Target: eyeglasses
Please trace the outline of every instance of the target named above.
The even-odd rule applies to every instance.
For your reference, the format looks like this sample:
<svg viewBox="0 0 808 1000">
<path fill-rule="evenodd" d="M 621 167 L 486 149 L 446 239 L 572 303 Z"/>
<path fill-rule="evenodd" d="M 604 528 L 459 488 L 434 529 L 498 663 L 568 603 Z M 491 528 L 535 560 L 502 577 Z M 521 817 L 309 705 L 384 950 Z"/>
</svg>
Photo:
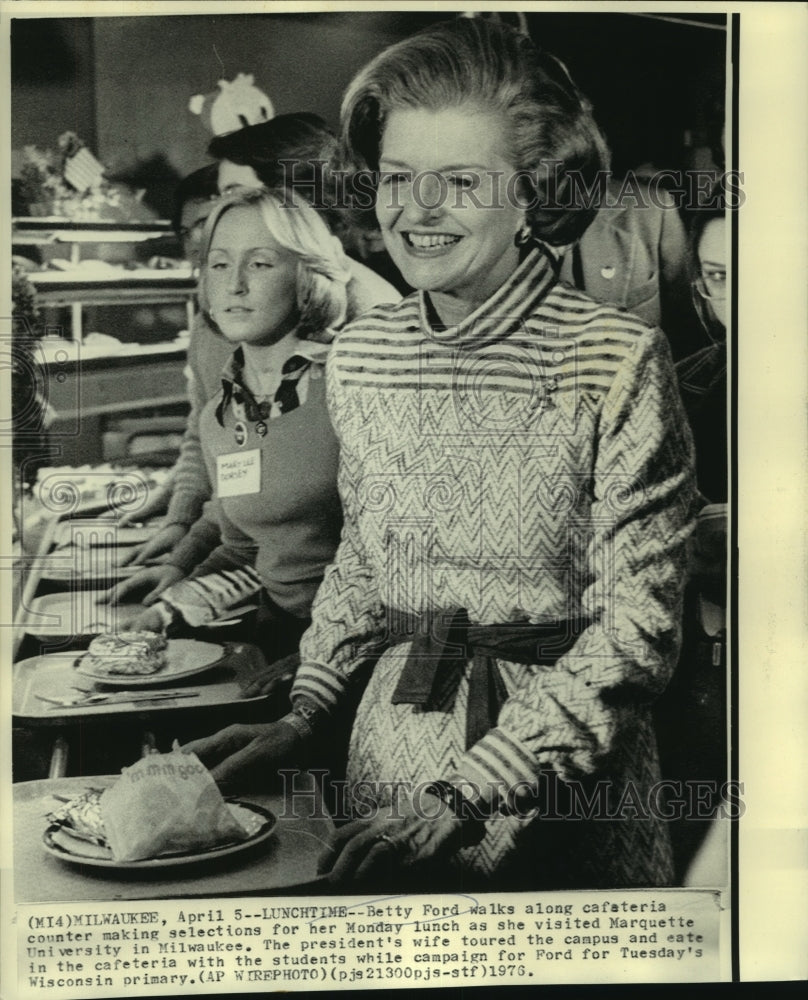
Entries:
<svg viewBox="0 0 808 1000">
<path fill-rule="evenodd" d="M 693 285 L 697 292 L 704 298 L 716 301 L 722 301 L 726 299 L 726 287 L 727 279 L 725 270 L 711 269 L 698 277 L 693 281 Z"/>
<path fill-rule="evenodd" d="M 185 241 L 192 237 L 196 237 L 202 230 L 207 219 L 207 216 L 206 216 L 197 220 L 189 227 L 181 227 L 178 231 L 179 238 Z"/>
<path fill-rule="evenodd" d="M 194 218 L 189 226 L 181 226 L 177 231 L 178 236 L 184 240 L 196 235 L 203 227 L 220 196 L 218 193 L 210 195 L 207 199 L 199 198 L 190 199 L 186 204 L 194 204 L 203 213 Z"/>
</svg>

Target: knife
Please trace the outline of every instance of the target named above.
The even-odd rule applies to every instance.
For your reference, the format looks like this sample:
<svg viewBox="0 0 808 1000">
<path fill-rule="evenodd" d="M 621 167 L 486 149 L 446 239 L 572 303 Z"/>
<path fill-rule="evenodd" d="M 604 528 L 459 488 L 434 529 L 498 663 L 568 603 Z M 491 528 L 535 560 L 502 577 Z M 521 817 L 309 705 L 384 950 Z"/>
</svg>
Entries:
<svg viewBox="0 0 808 1000">
<path fill-rule="evenodd" d="M 79 708 L 118 703 L 136 703 L 190 698 L 199 697 L 200 691 L 184 692 L 168 691 L 166 692 L 135 692 L 131 693 L 123 692 L 112 693 L 108 695 L 98 694 L 79 699 L 59 699 L 38 694 L 34 697 L 51 704 L 51 710 L 59 708 Z"/>
</svg>

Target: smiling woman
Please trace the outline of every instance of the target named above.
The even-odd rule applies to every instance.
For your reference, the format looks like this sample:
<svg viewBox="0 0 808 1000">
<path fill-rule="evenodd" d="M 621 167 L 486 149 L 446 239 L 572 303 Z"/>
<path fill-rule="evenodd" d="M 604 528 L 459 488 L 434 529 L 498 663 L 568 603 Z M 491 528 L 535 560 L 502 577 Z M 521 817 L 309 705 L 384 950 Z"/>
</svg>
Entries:
<svg viewBox="0 0 808 1000">
<path fill-rule="evenodd" d="M 328 364 L 329 409 L 340 444 L 340 490 L 345 518 L 340 547 L 317 595 L 292 693 L 293 712 L 263 730 L 232 728 L 224 739 L 193 747 L 223 781 L 299 760 L 305 748 L 333 733 L 346 705 L 356 705 L 347 772 L 357 818 L 340 829 L 326 864 L 334 880 L 370 880 L 383 889 L 517 889 L 662 885 L 672 880 L 670 843 L 653 793 L 660 773 L 649 707 L 670 678 L 677 654 L 682 580 L 694 498 L 692 452 L 665 337 L 639 319 L 557 282 L 557 251 L 583 234 L 596 209 L 562 197 L 575 170 L 590 188 L 607 155 L 589 106 L 560 64 L 514 30 L 478 19 L 460 18 L 427 30 L 381 53 L 350 85 L 342 108 L 343 158 L 357 169 L 377 171 L 376 212 L 388 250 L 416 292 L 396 305 L 376 307 L 340 331 Z"/>
<path fill-rule="evenodd" d="M 430 290 L 436 303 L 443 302 L 445 310 L 453 308 L 446 298 L 465 301 L 469 309 L 495 291 L 517 266 L 520 252 L 514 238 L 526 215 L 515 191 L 513 199 L 507 197 L 500 180 L 513 174 L 514 168 L 504 157 L 505 129 L 500 116 L 469 103 L 455 108 L 392 110 L 386 123 L 380 160 L 380 182 L 375 209 L 389 254 L 413 287 Z"/>
</svg>

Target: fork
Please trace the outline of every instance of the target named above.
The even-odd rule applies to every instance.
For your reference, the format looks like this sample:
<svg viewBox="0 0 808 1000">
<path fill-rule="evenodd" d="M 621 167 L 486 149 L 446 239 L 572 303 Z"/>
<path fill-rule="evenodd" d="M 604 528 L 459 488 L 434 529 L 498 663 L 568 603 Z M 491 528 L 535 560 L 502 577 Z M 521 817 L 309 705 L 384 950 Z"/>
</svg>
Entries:
<svg viewBox="0 0 808 1000">
<path fill-rule="evenodd" d="M 34 694 L 37 699 L 55 706 L 67 707 L 86 704 L 88 705 L 107 700 L 110 696 L 106 694 L 96 693 L 98 694 L 89 694 L 84 697 L 69 696 L 65 697 L 52 697 L 39 694 Z"/>
</svg>

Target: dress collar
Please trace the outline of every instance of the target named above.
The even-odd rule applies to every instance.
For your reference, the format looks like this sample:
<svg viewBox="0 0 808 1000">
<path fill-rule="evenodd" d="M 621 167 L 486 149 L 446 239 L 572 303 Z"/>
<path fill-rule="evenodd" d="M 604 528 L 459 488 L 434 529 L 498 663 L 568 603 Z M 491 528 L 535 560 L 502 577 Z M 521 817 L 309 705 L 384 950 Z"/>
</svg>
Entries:
<svg viewBox="0 0 808 1000">
<path fill-rule="evenodd" d="M 254 412 L 263 419 L 267 416 L 260 411 L 263 404 L 259 404 L 250 390 L 245 384 L 243 372 L 245 363 L 243 347 L 239 345 L 224 366 L 221 377 L 222 397 L 216 408 L 216 416 L 220 425 L 224 427 L 224 415 L 233 398 L 239 403 L 243 403 L 250 414 Z M 316 341 L 300 340 L 294 354 L 284 363 L 284 367 L 295 359 L 303 359 L 304 365 L 294 365 L 295 371 L 312 365 L 325 366 L 332 344 Z"/>
<path fill-rule="evenodd" d="M 421 328 L 430 339 L 441 343 L 476 346 L 502 339 L 520 326 L 523 318 L 532 313 L 557 281 L 557 262 L 539 246 L 532 249 L 509 278 L 489 298 L 457 325 L 443 328 L 436 320 L 436 313 L 426 291 L 418 292 Z"/>
</svg>

